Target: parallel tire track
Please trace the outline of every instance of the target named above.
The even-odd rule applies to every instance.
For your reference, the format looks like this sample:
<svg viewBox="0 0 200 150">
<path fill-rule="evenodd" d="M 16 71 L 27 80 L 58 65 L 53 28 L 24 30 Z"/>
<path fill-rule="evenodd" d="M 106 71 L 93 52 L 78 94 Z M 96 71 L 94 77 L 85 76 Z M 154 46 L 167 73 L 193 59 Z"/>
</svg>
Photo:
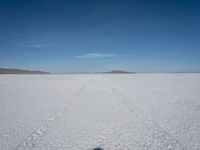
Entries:
<svg viewBox="0 0 200 150">
<path fill-rule="evenodd" d="M 71 100 L 72 99 L 78 95 L 86 88 L 89 83 L 91 79 L 89 79 L 89 80 L 68 98 L 67 99 L 64 104 L 63 104 L 61 108 L 60 108 L 56 111 L 49 117 L 45 120 L 45 121 L 41 126 L 37 128 L 29 135 L 20 143 L 12 150 L 28 150 L 33 149 L 39 144 L 41 139 L 55 123 L 65 114 L 69 107 Z"/>
<path fill-rule="evenodd" d="M 179 150 L 186 150 L 186 148 L 174 137 L 168 132 L 164 129 L 157 123 L 153 120 L 147 117 L 143 111 L 138 107 L 137 106 L 133 106 L 128 98 L 126 98 L 123 94 L 118 91 L 112 86 L 107 82 L 104 80 L 108 86 L 111 90 L 122 103 L 127 107 L 130 112 L 134 114 L 136 113 L 138 114 L 138 118 L 142 121 L 149 130 L 150 131 L 152 131 L 153 137 L 160 141 L 163 146 L 167 149 L 172 150 L 174 149 Z"/>
</svg>

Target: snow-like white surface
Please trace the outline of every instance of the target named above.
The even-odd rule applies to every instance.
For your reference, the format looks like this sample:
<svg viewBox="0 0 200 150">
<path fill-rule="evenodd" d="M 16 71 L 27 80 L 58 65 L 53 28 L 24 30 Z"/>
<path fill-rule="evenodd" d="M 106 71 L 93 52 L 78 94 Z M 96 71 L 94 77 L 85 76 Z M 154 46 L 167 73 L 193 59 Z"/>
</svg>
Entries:
<svg viewBox="0 0 200 150">
<path fill-rule="evenodd" d="M 154 150 L 173 149 L 200 150 L 200 74 L 137 74 L 133 75 L 0 75 L 0 150 L 91 150 L 96 147 L 100 147 L 105 150 L 130 150 L 147 149 Z"/>
</svg>

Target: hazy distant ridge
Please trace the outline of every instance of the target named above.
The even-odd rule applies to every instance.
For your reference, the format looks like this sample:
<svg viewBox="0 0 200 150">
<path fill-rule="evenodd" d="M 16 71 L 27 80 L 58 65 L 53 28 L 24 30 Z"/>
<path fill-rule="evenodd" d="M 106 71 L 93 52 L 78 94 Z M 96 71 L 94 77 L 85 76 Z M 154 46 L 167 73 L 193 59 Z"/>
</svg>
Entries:
<svg viewBox="0 0 200 150">
<path fill-rule="evenodd" d="M 51 74 L 48 72 L 40 71 L 36 70 L 38 71 L 27 70 L 17 69 L 12 69 L 0 68 L 0 74 Z"/>
<path fill-rule="evenodd" d="M 135 74 L 137 72 L 132 72 L 120 70 L 111 70 L 113 71 L 105 72 L 101 72 L 99 73 L 106 74 Z"/>
</svg>

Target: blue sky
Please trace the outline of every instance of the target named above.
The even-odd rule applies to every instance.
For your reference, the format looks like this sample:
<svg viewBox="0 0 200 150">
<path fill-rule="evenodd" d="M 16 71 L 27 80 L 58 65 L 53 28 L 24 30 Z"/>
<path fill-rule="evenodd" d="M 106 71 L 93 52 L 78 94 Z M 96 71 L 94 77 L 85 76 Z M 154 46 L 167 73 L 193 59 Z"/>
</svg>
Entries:
<svg viewBox="0 0 200 150">
<path fill-rule="evenodd" d="M 114 69 L 118 69 L 141 72 L 172 72 L 180 71 L 193 72 L 200 71 L 200 2 L 192 0 L 122 0 L 20 0 L 5 0 L 0 2 L 0 67 L 13 68 L 21 68 L 25 69 L 42 70 L 58 73 L 86 71 L 92 72 L 99 71 L 106 71 Z"/>
</svg>

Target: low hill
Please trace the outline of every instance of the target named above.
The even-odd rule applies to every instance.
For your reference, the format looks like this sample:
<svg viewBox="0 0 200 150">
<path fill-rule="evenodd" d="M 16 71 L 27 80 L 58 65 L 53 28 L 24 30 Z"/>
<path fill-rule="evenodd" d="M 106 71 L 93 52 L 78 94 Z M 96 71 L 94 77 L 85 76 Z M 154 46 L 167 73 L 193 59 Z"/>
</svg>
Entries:
<svg viewBox="0 0 200 150">
<path fill-rule="evenodd" d="M 132 72 L 120 70 L 111 70 L 113 71 L 105 72 L 100 72 L 103 74 L 135 74 L 135 72 Z"/>
<path fill-rule="evenodd" d="M 39 71 L 26 70 L 18 69 L 14 69 L 0 68 L 0 74 L 51 74 L 49 72 Z"/>
</svg>

